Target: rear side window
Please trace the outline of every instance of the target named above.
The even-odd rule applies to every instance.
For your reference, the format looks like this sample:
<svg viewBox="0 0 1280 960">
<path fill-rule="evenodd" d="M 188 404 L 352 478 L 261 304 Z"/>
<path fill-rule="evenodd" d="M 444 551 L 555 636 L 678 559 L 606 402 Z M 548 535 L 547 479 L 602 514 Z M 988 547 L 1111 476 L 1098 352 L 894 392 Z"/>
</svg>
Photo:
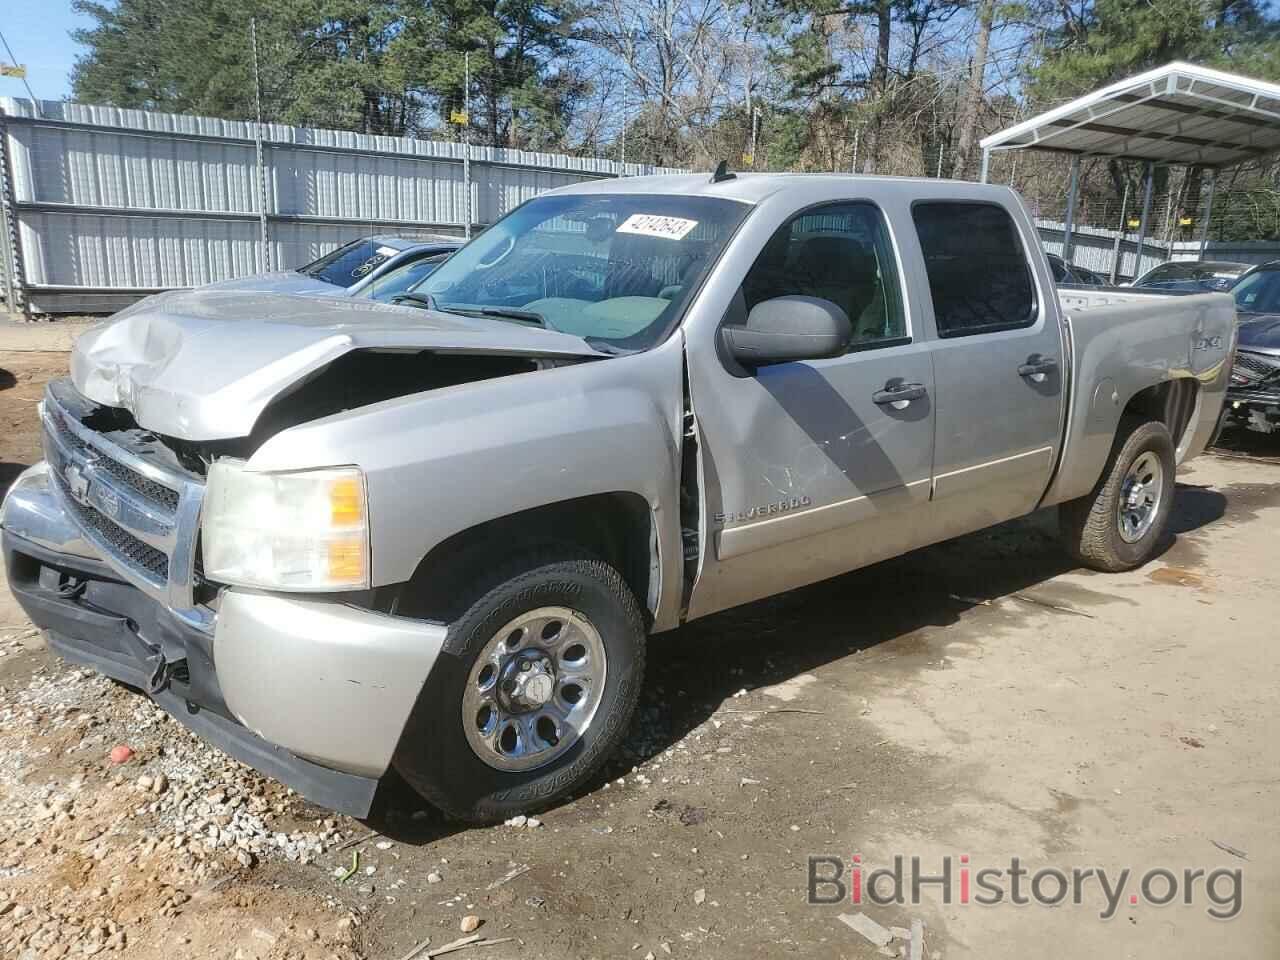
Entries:
<svg viewBox="0 0 1280 960">
<path fill-rule="evenodd" d="M 924 256 L 939 337 L 974 335 L 1031 326 L 1036 320 L 1036 300 L 1030 270 L 1012 219 L 1002 207 L 988 202 L 919 202 L 911 209 Z"/>
</svg>

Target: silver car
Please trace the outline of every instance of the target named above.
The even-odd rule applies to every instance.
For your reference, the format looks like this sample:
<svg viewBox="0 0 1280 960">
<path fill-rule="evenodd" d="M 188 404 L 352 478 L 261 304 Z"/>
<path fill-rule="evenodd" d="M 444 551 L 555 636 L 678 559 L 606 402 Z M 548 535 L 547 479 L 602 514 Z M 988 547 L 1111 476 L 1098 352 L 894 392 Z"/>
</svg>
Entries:
<svg viewBox="0 0 1280 960">
<path fill-rule="evenodd" d="M 372 293 L 371 288 L 392 272 L 424 260 L 446 257 L 461 247 L 463 240 L 447 237 L 409 238 L 396 236 L 374 235 L 352 241 L 296 269 L 276 271 L 209 284 L 207 290 L 283 293 L 306 296 L 357 296 Z"/>
</svg>

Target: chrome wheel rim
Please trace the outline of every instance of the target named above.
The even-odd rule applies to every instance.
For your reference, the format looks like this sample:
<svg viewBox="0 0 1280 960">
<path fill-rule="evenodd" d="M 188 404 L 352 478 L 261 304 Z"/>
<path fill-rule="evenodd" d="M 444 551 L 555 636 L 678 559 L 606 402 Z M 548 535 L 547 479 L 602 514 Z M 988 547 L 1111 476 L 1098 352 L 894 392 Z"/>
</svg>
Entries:
<svg viewBox="0 0 1280 960">
<path fill-rule="evenodd" d="M 486 643 L 469 674 L 462 702 L 462 724 L 469 746 L 480 759 L 493 768 L 506 771 L 528 771 L 551 763 L 573 747 L 589 727 L 598 709 L 607 674 L 606 654 L 600 634 L 590 621 L 577 611 L 561 607 L 545 607 L 525 612 L 509 622 Z"/>
<path fill-rule="evenodd" d="M 1154 523 L 1161 504 L 1164 470 L 1159 458 L 1154 452 L 1147 451 L 1137 457 L 1127 472 L 1122 484 L 1117 512 L 1118 529 L 1122 539 L 1129 543 L 1136 542 L 1146 535 Z"/>
</svg>

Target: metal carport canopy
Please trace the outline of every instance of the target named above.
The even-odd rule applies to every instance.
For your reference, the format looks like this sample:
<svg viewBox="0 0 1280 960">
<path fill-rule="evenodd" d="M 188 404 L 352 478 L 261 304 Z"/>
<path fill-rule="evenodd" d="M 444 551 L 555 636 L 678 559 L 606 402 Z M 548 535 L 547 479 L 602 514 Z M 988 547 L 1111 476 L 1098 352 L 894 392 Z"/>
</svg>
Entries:
<svg viewBox="0 0 1280 960">
<path fill-rule="evenodd" d="M 1090 157 L 1113 157 L 1164 164 L 1223 168 L 1280 151 L 1280 85 L 1180 62 L 1174 62 L 1094 92 L 984 138 L 981 143 L 985 159 L 992 152 L 1020 149 L 1049 150 Z"/>
<path fill-rule="evenodd" d="M 1154 166 L 1159 165 L 1188 165 L 1217 170 L 1280 152 L 1280 85 L 1181 62 L 1174 62 L 1103 88 L 982 139 L 981 182 L 987 182 L 991 153 L 1016 150 L 1045 150 L 1071 155 L 1071 174 L 1064 225 L 1063 256 L 1070 263 L 1081 157 L 1122 158 L 1146 163 L 1144 194 L 1137 243 L 1139 264 L 1149 222 Z M 1207 240 L 1216 177 L 1210 180 L 1201 227 L 1201 257 Z"/>
</svg>

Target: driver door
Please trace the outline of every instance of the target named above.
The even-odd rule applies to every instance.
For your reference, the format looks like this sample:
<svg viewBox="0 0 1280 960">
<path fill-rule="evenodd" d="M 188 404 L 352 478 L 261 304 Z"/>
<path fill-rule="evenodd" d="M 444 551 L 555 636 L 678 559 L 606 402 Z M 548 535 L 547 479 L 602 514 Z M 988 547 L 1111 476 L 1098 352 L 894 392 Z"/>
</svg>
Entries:
<svg viewBox="0 0 1280 960">
<path fill-rule="evenodd" d="M 816 297 L 835 303 L 848 315 L 854 332 L 843 356 L 734 370 L 714 357 L 691 363 L 689 374 L 706 505 L 704 562 L 690 599 L 689 616 L 698 616 L 815 581 L 903 552 L 924 537 L 931 482 L 934 435 L 934 380 L 929 341 L 921 339 L 922 326 L 903 297 L 902 270 L 881 210 L 869 202 L 835 202 L 811 208 L 780 226 L 748 272 L 724 323 L 741 323 L 755 303 L 785 295 Z"/>
</svg>

